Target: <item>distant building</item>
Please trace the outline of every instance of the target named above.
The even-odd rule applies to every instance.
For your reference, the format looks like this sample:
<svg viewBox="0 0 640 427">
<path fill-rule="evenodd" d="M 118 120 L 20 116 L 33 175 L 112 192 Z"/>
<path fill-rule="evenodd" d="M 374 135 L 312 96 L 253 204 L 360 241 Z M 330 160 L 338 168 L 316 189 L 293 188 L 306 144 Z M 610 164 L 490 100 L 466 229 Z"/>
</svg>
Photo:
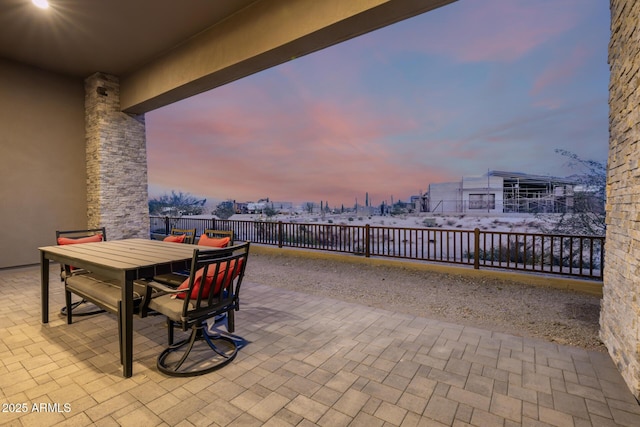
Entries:
<svg viewBox="0 0 640 427">
<path fill-rule="evenodd" d="M 247 202 L 246 204 L 247 212 L 251 214 L 260 213 L 267 207 L 267 202 L 259 201 L 261 202 Z"/>
<path fill-rule="evenodd" d="M 578 182 L 565 178 L 527 174 L 516 172 L 490 171 L 486 174 L 481 176 L 463 177 L 459 182 L 438 183 L 429 185 L 429 191 L 422 201 L 428 212 L 441 213 L 546 213 L 572 212 L 574 207 L 574 188 Z"/>
<path fill-rule="evenodd" d="M 294 213 L 295 212 L 293 202 L 275 201 L 271 202 L 270 202 L 269 206 L 271 207 L 279 213 L 288 214 Z"/>
</svg>

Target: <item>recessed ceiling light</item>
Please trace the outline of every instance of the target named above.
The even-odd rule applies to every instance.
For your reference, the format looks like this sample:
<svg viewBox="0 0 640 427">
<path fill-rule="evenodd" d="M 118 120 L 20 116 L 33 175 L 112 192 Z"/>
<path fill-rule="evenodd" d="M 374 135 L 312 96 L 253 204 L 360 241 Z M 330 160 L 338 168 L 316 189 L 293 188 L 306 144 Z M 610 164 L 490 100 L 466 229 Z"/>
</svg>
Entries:
<svg viewBox="0 0 640 427">
<path fill-rule="evenodd" d="M 36 6 L 42 9 L 47 9 L 49 6 L 49 4 L 47 0 L 32 0 L 32 3 Z"/>
</svg>

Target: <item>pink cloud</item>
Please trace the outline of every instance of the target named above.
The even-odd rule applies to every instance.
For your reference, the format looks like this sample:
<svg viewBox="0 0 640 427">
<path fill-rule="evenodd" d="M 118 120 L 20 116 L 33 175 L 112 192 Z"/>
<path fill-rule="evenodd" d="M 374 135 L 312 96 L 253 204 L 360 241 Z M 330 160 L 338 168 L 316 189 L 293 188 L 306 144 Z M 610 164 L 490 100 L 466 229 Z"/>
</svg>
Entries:
<svg viewBox="0 0 640 427">
<path fill-rule="evenodd" d="M 530 92 L 532 96 L 537 96 L 548 90 L 571 81 L 572 77 L 582 68 L 591 54 L 588 49 L 581 45 L 574 48 L 572 52 L 564 58 L 552 62 L 535 80 Z M 549 104 L 550 100 L 545 102 Z"/>
<path fill-rule="evenodd" d="M 491 61 L 510 62 L 516 60 L 575 26 L 580 18 L 581 3 L 577 0 L 560 2 L 552 1 L 516 1 L 512 0 L 476 1 L 469 1 L 452 4 L 430 13 L 439 15 L 441 19 L 437 21 L 431 20 L 428 26 L 407 25 L 393 30 L 402 31 L 403 48 L 423 52 L 451 57 L 459 62 L 474 62 Z"/>
<path fill-rule="evenodd" d="M 221 99 L 220 103 L 194 110 L 190 108 L 190 114 L 166 110 L 148 117 L 149 162 L 155 166 L 149 170 L 149 181 L 161 188 L 189 191 L 194 194 L 219 198 L 231 197 L 237 200 L 252 200 L 266 196 L 281 200 L 325 200 L 332 197 L 335 202 L 350 200 L 367 190 L 381 201 L 394 193 L 400 198 L 403 186 L 414 194 L 427 176 L 420 167 L 414 167 L 415 174 L 398 174 L 398 168 L 411 163 L 410 154 L 405 155 L 382 142 L 397 133 L 414 131 L 417 125 L 413 120 L 398 116 L 383 116 L 366 106 L 370 104 L 366 99 L 354 100 L 347 104 L 318 100 L 306 100 L 294 108 L 259 108 L 251 104 L 238 109 Z M 379 184 L 380 177 L 388 177 L 383 184 Z"/>
</svg>

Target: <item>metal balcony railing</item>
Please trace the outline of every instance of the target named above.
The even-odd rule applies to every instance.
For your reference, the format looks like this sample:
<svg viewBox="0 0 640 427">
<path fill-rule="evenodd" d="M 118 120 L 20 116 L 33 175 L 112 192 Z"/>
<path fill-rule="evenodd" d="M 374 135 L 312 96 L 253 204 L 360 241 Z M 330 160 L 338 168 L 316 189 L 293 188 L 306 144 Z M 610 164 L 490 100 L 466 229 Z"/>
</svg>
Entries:
<svg viewBox="0 0 640 427">
<path fill-rule="evenodd" d="M 196 228 L 198 236 L 207 229 L 233 230 L 237 240 L 246 240 L 256 243 L 285 247 L 303 248 L 348 253 L 370 257 L 386 257 L 469 265 L 476 269 L 484 268 L 518 270 L 529 272 L 565 275 L 602 281 L 605 236 L 546 234 L 494 231 L 433 228 L 407 228 L 361 225 L 324 224 L 208 219 L 184 217 L 178 218 L 151 216 L 151 234 L 169 234 L 170 228 Z"/>
</svg>

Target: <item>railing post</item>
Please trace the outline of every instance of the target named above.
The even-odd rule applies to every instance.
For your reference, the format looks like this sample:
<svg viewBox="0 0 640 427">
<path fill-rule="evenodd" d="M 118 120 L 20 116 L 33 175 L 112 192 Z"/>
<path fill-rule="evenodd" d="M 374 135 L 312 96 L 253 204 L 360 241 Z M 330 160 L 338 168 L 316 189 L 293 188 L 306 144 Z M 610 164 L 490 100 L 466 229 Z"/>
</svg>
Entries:
<svg viewBox="0 0 640 427">
<path fill-rule="evenodd" d="M 278 247 L 281 248 L 283 247 L 283 225 L 282 221 L 278 221 Z"/>
<path fill-rule="evenodd" d="M 167 217 L 166 215 L 164 219 L 165 225 L 165 235 L 169 235 L 170 233 L 170 223 L 168 215 Z"/>
<path fill-rule="evenodd" d="M 479 269 L 480 265 L 480 229 L 475 227 L 474 232 L 474 269 Z"/>
<path fill-rule="evenodd" d="M 365 226 L 365 255 L 366 257 L 370 257 L 370 226 L 371 225 L 367 224 Z"/>
<path fill-rule="evenodd" d="M 211 220 L 211 229 L 216 230 L 217 230 L 216 225 L 216 220 L 217 219 L 213 218 Z"/>
</svg>

